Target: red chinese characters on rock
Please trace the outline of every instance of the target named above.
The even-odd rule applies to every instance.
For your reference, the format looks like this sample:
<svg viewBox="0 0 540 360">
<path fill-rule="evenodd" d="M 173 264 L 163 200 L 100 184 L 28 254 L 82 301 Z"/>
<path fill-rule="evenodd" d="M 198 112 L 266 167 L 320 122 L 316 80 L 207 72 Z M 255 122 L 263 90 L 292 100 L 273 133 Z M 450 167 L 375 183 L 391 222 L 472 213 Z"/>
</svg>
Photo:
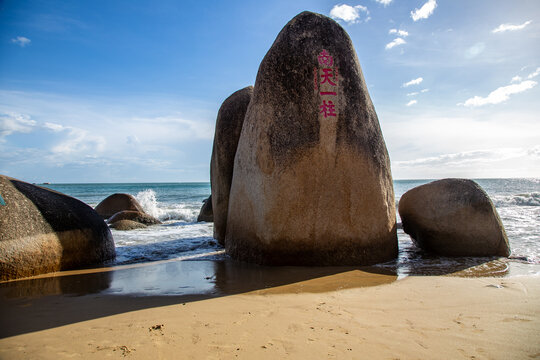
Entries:
<svg viewBox="0 0 540 360">
<path fill-rule="evenodd" d="M 319 107 L 319 113 L 323 115 L 324 118 L 337 116 L 336 110 L 336 106 L 332 100 L 337 96 L 338 76 L 338 67 L 332 67 L 334 64 L 334 59 L 324 48 L 317 57 L 320 68 L 315 67 L 313 71 L 314 75 L 314 89 L 318 92 L 321 97 L 322 103 Z"/>
</svg>

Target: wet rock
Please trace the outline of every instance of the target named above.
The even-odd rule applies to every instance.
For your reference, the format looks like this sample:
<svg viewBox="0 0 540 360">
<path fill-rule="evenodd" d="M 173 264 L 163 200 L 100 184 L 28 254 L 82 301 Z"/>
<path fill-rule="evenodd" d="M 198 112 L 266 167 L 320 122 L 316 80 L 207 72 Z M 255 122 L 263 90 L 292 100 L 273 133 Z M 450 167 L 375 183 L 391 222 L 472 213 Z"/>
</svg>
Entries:
<svg viewBox="0 0 540 360">
<path fill-rule="evenodd" d="M 49 272 L 79 268 L 93 264 L 100 263 L 115 257 L 115 248 L 112 236 L 108 227 L 103 220 L 91 207 L 76 199 L 60 193 L 5 176 L 0 175 L 0 193 L 6 205 L 0 205 L 0 280 L 5 280 L 36 275 Z"/>
<path fill-rule="evenodd" d="M 253 91 L 253 87 L 249 86 L 234 93 L 225 100 L 221 106 L 218 113 L 214 138 L 210 169 L 210 174 L 212 194 L 212 203 L 214 227 L 214 236 L 220 244 L 224 244 L 230 190 L 233 173 L 234 160 L 239 139 L 246 111 L 252 96 Z"/>
<path fill-rule="evenodd" d="M 161 224 L 162 222 L 152 216 L 142 212 L 125 210 L 117 213 L 110 217 L 107 222 L 108 224 L 112 224 L 119 221 L 124 220 L 129 220 L 140 223 L 146 225 L 150 225 Z"/>
<path fill-rule="evenodd" d="M 408 234 L 418 246 L 426 251 L 446 256 L 509 256 L 510 252 L 508 241 L 503 225 L 493 204 L 486 192 L 474 181 L 465 179 L 444 179 L 419 186 L 408 191 L 401 198 L 399 204 L 399 213 L 402 220 L 403 230 Z"/>
<path fill-rule="evenodd" d="M 148 226 L 144 224 L 136 221 L 124 219 L 123 220 L 119 220 L 114 222 L 110 224 L 110 227 L 115 229 L 118 230 L 124 231 L 138 229 L 145 228 Z"/>
<path fill-rule="evenodd" d="M 352 42 L 342 27 L 328 17 L 304 11 L 290 21 L 280 33 L 260 65 L 252 97 L 245 117 L 234 164 L 234 172 L 229 199 L 225 245 L 228 253 L 235 258 L 265 264 L 338 265 L 372 264 L 397 257 L 397 240 L 394 195 L 389 158 L 374 108 L 372 104 Z"/>
<path fill-rule="evenodd" d="M 113 215 L 117 213 L 125 210 L 132 211 L 136 211 L 144 213 L 143 208 L 135 198 L 135 197 L 129 194 L 117 193 L 109 196 L 98 204 L 95 208 L 95 211 L 105 219 L 107 219 Z"/>
<path fill-rule="evenodd" d="M 201 208 L 200 212 L 197 218 L 197 222 L 203 222 L 201 221 L 208 222 L 213 222 L 213 217 L 212 200 L 212 196 L 211 196 L 204 200 L 203 199 L 203 204 Z"/>
</svg>

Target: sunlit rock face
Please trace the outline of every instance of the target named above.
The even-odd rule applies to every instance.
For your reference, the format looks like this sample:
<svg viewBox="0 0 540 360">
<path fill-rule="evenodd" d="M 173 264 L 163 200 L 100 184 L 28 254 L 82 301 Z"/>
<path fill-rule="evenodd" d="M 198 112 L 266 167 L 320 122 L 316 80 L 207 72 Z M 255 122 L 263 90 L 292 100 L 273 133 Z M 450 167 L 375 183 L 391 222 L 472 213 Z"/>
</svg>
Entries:
<svg viewBox="0 0 540 360">
<path fill-rule="evenodd" d="M 399 205 L 399 213 L 402 220 L 403 229 L 413 240 L 417 245 L 426 251 L 445 256 L 509 256 L 510 252 L 508 241 L 503 225 L 493 204 L 486 192 L 472 180 L 464 179 L 444 179 L 419 186 L 408 191 L 401 197 Z"/>
<path fill-rule="evenodd" d="M 227 253 L 238 259 L 267 264 L 302 264 L 306 265 L 371 264 L 392 259 L 397 255 L 397 242 L 394 195 L 389 158 L 376 114 L 370 98 L 352 42 L 342 27 L 328 17 L 305 11 L 292 19 L 282 30 L 260 65 L 252 97 L 245 118 L 235 160 L 229 203 L 225 244 Z"/>
</svg>

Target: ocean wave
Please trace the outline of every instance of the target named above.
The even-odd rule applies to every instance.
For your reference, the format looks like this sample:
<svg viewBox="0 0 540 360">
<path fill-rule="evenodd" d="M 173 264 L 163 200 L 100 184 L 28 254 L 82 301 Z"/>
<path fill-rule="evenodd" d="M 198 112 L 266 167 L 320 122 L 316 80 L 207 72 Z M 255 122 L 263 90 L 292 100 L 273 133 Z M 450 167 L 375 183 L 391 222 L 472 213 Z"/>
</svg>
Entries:
<svg viewBox="0 0 540 360">
<path fill-rule="evenodd" d="M 493 201 L 496 207 L 521 206 L 540 206 L 540 192 L 534 192 L 530 193 L 526 193 L 508 196 L 497 196 L 493 197 Z"/>
<path fill-rule="evenodd" d="M 199 209 L 188 204 L 164 204 L 157 201 L 155 190 L 149 189 L 145 190 L 141 191 L 135 196 L 143 208 L 145 212 L 162 221 L 173 220 L 180 220 L 188 222 L 192 222 L 196 221 L 198 215 Z"/>
</svg>

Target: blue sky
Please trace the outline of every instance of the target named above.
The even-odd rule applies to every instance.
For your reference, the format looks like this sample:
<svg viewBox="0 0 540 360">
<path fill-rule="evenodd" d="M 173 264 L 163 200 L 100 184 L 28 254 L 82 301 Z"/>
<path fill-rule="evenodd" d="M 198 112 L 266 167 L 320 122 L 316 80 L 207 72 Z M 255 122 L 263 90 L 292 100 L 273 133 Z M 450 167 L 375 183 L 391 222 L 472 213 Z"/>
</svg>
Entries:
<svg viewBox="0 0 540 360">
<path fill-rule="evenodd" d="M 86 182 L 207 181 L 215 120 L 221 102 L 235 91 L 254 83 L 259 64 L 283 26 L 298 13 L 308 10 L 334 17 L 345 28 L 354 43 L 385 138 L 395 179 L 459 177 L 540 177 L 540 5 L 537 1 L 451 0 L 276 1 L 43 1 L 5 0 L 0 3 L 0 173 L 32 182 Z"/>
</svg>

